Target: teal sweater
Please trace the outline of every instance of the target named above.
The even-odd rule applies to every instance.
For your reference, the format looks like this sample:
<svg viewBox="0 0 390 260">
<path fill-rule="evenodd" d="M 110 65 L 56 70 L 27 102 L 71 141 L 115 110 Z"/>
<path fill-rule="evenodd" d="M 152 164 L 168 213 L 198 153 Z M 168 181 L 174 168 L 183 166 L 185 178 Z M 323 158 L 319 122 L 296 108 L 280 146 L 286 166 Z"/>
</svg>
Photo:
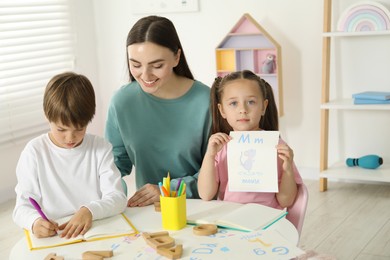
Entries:
<svg viewBox="0 0 390 260">
<path fill-rule="evenodd" d="M 114 94 L 109 108 L 105 132 L 106 138 L 112 143 L 115 163 L 123 176 L 129 175 L 134 164 L 136 175 L 136 182 L 137 190 L 147 183 L 158 184 L 170 172 L 171 182 L 171 187 L 176 187 L 178 178 L 182 178 L 187 184 L 187 198 L 199 198 L 197 187 L 197 177 L 206 150 L 211 124 L 211 119 L 209 110 L 210 88 L 196 80 L 190 90 L 184 95 L 176 99 L 161 99 L 144 92 L 136 81 L 122 87 Z"/>
</svg>

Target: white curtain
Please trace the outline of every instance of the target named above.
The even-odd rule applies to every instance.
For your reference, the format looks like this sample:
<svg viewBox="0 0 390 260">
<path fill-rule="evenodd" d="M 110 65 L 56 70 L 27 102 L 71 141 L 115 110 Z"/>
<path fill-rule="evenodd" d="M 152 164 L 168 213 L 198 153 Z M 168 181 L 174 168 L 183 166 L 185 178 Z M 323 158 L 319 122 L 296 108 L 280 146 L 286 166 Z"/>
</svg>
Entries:
<svg viewBox="0 0 390 260">
<path fill-rule="evenodd" d="M 53 75 L 74 69 L 74 35 L 71 27 L 70 4 L 65 0 L 0 0 L 0 147 L 5 147 L 34 137 L 48 130 L 48 124 L 44 116 L 42 105 L 44 90 L 47 83 Z"/>
</svg>

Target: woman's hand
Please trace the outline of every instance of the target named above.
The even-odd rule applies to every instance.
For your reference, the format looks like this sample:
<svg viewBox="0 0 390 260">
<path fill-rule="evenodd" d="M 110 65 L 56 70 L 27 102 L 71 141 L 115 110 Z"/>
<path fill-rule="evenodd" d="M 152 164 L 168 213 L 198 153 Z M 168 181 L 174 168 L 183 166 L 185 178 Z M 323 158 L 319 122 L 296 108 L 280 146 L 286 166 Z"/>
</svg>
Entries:
<svg viewBox="0 0 390 260">
<path fill-rule="evenodd" d="M 146 184 L 134 193 L 134 194 L 128 201 L 127 206 L 129 207 L 146 206 L 154 203 L 160 200 L 160 191 L 158 186 L 157 185 L 149 184 L 150 183 Z"/>
<path fill-rule="evenodd" d="M 89 209 L 85 207 L 81 207 L 72 217 L 69 221 L 63 224 L 58 228 L 63 231 L 60 236 L 61 237 L 66 237 L 67 239 L 78 236 L 79 234 L 83 235 L 91 228 L 92 224 L 92 214 L 89 210 Z"/>
</svg>

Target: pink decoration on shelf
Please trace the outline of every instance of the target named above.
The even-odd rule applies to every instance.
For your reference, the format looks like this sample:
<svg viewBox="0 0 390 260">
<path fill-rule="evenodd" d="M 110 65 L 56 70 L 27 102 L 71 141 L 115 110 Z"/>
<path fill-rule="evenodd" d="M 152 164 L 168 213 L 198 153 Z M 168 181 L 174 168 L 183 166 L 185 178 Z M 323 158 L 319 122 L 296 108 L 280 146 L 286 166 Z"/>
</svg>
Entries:
<svg viewBox="0 0 390 260">
<path fill-rule="evenodd" d="M 231 31 L 231 33 L 261 33 L 261 32 L 258 27 L 249 20 L 244 17 L 238 22 L 238 23 Z"/>
<path fill-rule="evenodd" d="M 386 7 L 379 3 L 375 2 L 368 1 L 366 2 L 362 2 L 352 5 L 344 11 L 339 20 L 337 26 L 338 31 L 352 32 L 363 31 L 375 31 L 390 30 L 390 13 Z"/>
</svg>

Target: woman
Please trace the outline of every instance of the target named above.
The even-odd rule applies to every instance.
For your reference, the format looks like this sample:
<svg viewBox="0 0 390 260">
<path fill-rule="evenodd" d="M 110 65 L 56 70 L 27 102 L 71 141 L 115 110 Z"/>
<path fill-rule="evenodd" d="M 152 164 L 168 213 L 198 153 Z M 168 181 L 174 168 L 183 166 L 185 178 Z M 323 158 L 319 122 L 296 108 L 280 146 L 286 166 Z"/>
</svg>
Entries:
<svg viewBox="0 0 390 260">
<path fill-rule="evenodd" d="M 206 149 L 211 123 L 209 111 L 209 98 L 210 88 L 202 83 L 195 80 L 187 64 L 182 46 L 173 23 L 167 18 L 156 16 L 149 16 L 140 19 L 131 29 L 127 38 L 127 53 L 130 83 L 120 88 L 113 97 L 109 108 L 106 126 L 106 138 L 112 143 L 115 162 L 121 172 L 122 176 L 129 175 L 133 166 L 135 167 L 137 192 L 128 200 L 128 206 L 145 206 L 159 200 L 160 192 L 157 184 L 169 173 L 171 178 L 171 187 L 175 188 L 180 177 L 186 184 L 186 193 L 188 198 L 199 198 L 197 187 L 197 177 Z"/>
</svg>

